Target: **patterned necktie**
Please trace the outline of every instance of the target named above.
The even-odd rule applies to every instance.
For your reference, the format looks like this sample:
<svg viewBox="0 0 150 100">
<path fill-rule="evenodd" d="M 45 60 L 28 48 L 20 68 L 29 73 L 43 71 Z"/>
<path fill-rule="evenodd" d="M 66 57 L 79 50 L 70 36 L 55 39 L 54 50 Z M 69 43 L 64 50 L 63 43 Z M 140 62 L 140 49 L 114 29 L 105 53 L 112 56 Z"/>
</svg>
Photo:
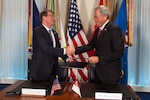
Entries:
<svg viewBox="0 0 150 100">
<path fill-rule="evenodd" d="M 53 47 L 56 47 L 56 43 L 54 35 L 52 31 L 53 30 L 49 30 L 49 32 L 48 32 L 52 41 L 53 45 Z"/>
<path fill-rule="evenodd" d="M 101 33 L 101 29 L 100 28 L 97 36 L 97 39 L 99 37 Z"/>
</svg>

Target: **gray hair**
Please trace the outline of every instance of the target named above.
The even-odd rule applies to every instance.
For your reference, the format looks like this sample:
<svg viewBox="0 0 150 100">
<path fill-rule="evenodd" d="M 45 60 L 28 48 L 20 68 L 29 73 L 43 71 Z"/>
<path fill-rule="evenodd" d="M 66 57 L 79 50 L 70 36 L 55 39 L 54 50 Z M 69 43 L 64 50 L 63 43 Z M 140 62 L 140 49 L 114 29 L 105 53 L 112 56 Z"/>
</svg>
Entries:
<svg viewBox="0 0 150 100">
<path fill-rule="evenodd" d="M 107 19 L 111 18 L 110 17 L 110 13 L 109 9 L 105 6 L 102 5 L 97 7 L 94 9 L 94 11 L 99 10 L 102 15 L 107 15 L 109 17 Z"/>
</svg>

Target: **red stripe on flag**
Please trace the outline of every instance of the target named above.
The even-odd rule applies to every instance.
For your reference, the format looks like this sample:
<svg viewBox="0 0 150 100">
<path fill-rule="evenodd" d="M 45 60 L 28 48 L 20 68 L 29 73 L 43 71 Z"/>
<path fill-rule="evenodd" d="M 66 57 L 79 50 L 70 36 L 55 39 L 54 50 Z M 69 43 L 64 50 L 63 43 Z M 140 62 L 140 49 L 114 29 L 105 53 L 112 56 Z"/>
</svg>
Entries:
<svg viewBox="0 0 150 100">
<path fill-rule="evenodd" d="M 80 75 L 83 79 L 85 82 L 86 82 L 88 78 L 86 76 L 83 71 L 82 73 L 82 70 L 78 69 L 78 71 Z M 86 61 L 82 55 L 83 54 L 78 54 L 78 55 L 82 62 L 86 62 Z M 78 47 L 78 45 L 75 39 L 72 39 L 72 41 L 75 47 Z M 74 75 L 76 74 L 73 73 L 73 69 L 71 69 L 71 75 L 73 79 L 74 80 L 75 80 L 74 76 L 75 77 Z M 84 42 L 79 32 L 78 35 L 81 42 L 82 39 L 82 44 Z M 86 69 L 88 68 L 86 67 L 85 67 Z M 72 57 L 74 58 L 76 57 Z M 85 45 L 85 44 L 84 43 L 84 45 Z M 74 60 L 75 60 L 76 59 L 74 59 Z M 72 75 L 73 75 L 73 76 L 72 76 Z"/>
<path fill-rule="evenodd" d="M 74 73 L 72 68 L 70 68 L 70 72 L 71 70 L 70 74 L 73 80 L 77 79 L 76 78 L 75 74 Z"/>
<path fill-rule="evenodd" d="M 78 54 L 78 55 L 82 62 L 86 62 L 86 61 L 83 56 L 82 54 Z"/>
<path fill-rule="evenodd" d="M 78 69 L 78 71 L 81 76 L 86 83 L 87 80 L 88 79 L 82 71 L 83 70 Z"/>
<path fill-rule="evenodd" d="M 73 38 L 72 40 L 74 47 L 78 47 L 78 46 L 75 39 Z"/>
<path fill-rule="evenodd" d="M 81 33 L 78 33 L 78 37 L 82 45 L 85 45 L 85 43 L 81 35 Z"/>
</svg>

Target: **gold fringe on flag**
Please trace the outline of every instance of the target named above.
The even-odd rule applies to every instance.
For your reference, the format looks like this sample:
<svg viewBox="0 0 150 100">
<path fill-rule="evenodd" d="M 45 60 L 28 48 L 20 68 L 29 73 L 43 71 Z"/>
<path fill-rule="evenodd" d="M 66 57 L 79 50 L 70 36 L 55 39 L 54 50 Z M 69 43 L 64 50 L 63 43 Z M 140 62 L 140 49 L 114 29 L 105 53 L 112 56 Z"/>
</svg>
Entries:
<svg viewBox="0 0 150 100">
<path fill-rule="evenodd" d="M 134 13 L 133 15 L 134 9 L 133 4 L 134 0 L 127 0 L 128 2 L 128 21 L 129 27 L 128 31 L 129 29 L 128 34 L 128 45 L 131 46 L 133 45 L 133 20 L 134 16 L 133 18 Z"/>
<path fill-rule="evenodd" d="M 32 25 L 31 12 L 31 0 L 28 0 L 28 46 L 31 46 L 32 44 Z"/>
</svg>

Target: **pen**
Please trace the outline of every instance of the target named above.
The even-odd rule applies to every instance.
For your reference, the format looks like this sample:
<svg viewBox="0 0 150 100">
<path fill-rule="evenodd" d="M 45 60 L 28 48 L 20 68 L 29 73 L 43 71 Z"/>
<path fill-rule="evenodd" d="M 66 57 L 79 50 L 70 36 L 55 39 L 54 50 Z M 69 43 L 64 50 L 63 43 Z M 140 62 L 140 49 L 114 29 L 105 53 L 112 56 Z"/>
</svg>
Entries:
<svg viewBox="0 0 150 100">
<path fill-rule="evenodd" d="M 20 94 L 20 92 L 16 91 L 18 92 L 7 92 L 7 94 L 11 95 Z"/>
</svg>

